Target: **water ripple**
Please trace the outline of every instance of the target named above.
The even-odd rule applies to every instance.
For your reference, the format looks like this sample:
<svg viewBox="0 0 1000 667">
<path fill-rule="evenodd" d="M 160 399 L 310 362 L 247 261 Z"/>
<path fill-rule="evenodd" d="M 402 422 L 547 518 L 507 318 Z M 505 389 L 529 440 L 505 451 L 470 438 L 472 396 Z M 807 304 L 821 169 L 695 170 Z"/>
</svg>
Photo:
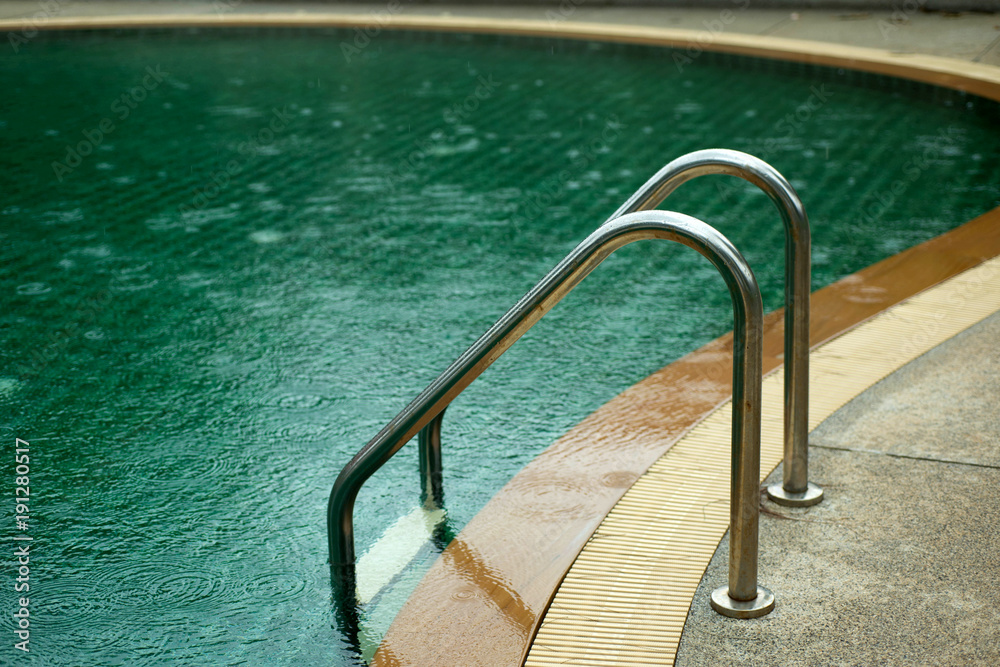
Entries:
<svg viewBox="0 0 1000 667">
<path fill-rule="evenodd" d="M 518 509 L 528 516 L 551 521 L 572 519 L 592 516 L 594 512 L 593 487 L 588 483 L 570 478 L 554 479 L 549 477 L 539 480 L 523 477 L 513 479 L 509 487 L 518 491 L 519 504 L 524 505 Z"/>
<path fill-rule="evenodd" d="M 32 626 L 52 641 L 59 635 L 68 635 L 72 637 L 72 646 L 88 651 L 126 645 L 129 631 L 118 619 L 111 627 L 104 627 L 100 620 L 115 618 L 117 609 L 108 595 L 96 585 L 77 581 L 60 581 L 57 588 L 48 586 L 35 595 L 39 602 L 39 608 L 45 611 L 32 618 Z"/>
<path fill-rule="evenodd" d="M 110 284 L 110 288 L 117 291 L 137 291 L 147 289 L 156 285 L 160 281 L 148 274 L 149 262 L 138 266 L 122 268 L 114 270 L 112 279 Z"/>
<path fill-rule="evenodd" d="M 188 486 L 195 481 L 214 481 L 220 479 L 227 479 L 234 475 L 238 474 L 241 466 L 239 457 L 233 453 L 226 456 L 226 453 L 210 454 L 200 451 L 183 451 L 179 444 L 174 451 L 153 458 L 140 461 L 124 461 L 119 463 L 117 467 L 126 469 L 120 473 L 149 485 L 181 487 Z"/>
<path fill-rule="evenodd" d="M 44 294 L 50 292 L 52 288 L 45 283 L 39 282 L 34 282 L 21 285 L 16 288 L 17 294 L 27 296 L 34 296 Z"/>
<path fill-rule="evenodd" d="M 244 584 L 245 594 L 257 600 L 269 602 L 280 602 L 293 600 L 299 597 L 306 589 L 306 581 L 295 573 L 284 571 L 269 571 L 255 574 L 247 578 Z"/>
<path fill-rule="evenodd" d="M 277 402 L 278 407 L 290 410 L 307 410 L 317 408 L 324 404 L 325 400 L 323 397 L 312 394 L 287 394 L 279 398 Z"/>
<path fill-rule="evenodd" d="M 180 562 L 168 561 L 147 561 L 142 563 L 116 564 L 96 572 L 95 585 L 102 593 L 105 602 L 118 609 L 151 610 L 162 616 L 170 612 L 203 612 L 230 607 L 238 596 L 221 572 L 207 565 L 203 559 L 191 559 Z"/>
<path fill-rule="evenodd" d="M 283 424 L 279 427 L 277 433 L 278 437 L 285 441 L 310 442 L 319 442 L 328 441 L 342 429 L 337 429 L 333 425 L 325 423 L 313 423 L 298 421 L 290 423 Z"/>
</svg>

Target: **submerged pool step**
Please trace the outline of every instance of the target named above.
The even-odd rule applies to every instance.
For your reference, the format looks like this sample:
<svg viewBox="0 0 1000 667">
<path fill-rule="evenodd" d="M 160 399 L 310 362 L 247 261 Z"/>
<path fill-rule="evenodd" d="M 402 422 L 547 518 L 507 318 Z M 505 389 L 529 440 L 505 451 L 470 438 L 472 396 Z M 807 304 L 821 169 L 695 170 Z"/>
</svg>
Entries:
<svg viewBox="0 0 1000 667">
<path fill-rule="evenodd" d="M 435 531 L 445 518 L 445 510 L 439 509 L 429 510 L 419 506 L 408 514 L 401 517 L 385 531 L 366 553 L 359 558 L 357 566 L 357 599 L 359 604 L 364 605 L 368 604 L 398 576 L 434 538 Z"/>
</svg>

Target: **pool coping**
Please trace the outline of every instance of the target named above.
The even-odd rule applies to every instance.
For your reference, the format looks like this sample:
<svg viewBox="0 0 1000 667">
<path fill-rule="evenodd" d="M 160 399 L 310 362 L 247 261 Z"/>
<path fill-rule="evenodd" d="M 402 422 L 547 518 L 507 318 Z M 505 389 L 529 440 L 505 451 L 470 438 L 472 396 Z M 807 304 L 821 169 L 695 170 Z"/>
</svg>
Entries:
<svg viewBox="0 0 1000 667">
<path fill-rule="evenodd" d="M 731 401 L 726 402 L 677 442 L 626 493 L 604 520 L 576 559 L 549 606 L 524 665 L 538 667 L 554 664 L 597 664 L 603 667 L 673 664 L 691 605 L 709 606 L 708 593 L 697 593 L 705 572 L 729 526 Z M 1000 310 L 1000 257 L 995 257 L 908 298 L 812 350 L 811 362 L 809 426 L 811 430 L 870 387 L 947 340 Z M 781 463 L 783 455 L 783 368 L 766 377 L 762 386 L 761 483 Z M 787 581 L 771 581 L 769 572 L 760 572 L 760 585 L 767 587 L 787 586 Z M 794 611 L 805 600 L 791 597 L 777 601 Z M 724 576 L 704 584 L 709 590 L 727 583 Z M 843 492 L 841 488 L 830 488 L 834 500 Z M 762 542 L 761 552 L 772 546 Z"/>
<path fill-rule="evenodd" d="M 581 550 L 625 492 L 691 429 L 725 404 L 731 392 L 730 333 L 649 376 L 597 410 L 527 465 L 476 516 L 445 551 L 391 625 L 373 665 L 523 664 L 553 596 Z M 493 33 L 700 48 L 713 51 L 852 69 L 914 80 L 963 91 L 1000 101 L 1000 68 L 936 56 L 892 53 L 868 48 L 762 36 L 629 26 L 452 17 L 392 17 L 380 29 Z M 1000 254 L 1000 206 L 947 233 L 845 278 L 813 294 L 811 343 L 815 346 L 841 335 L 892 306 Z M 38 29 L 59 30 L 196 27 L 372 27 L 370 15 L 265 13 L 216 17 L 193 14 L 145 16 L 51 18 Z M 766 318 L 764 371 L 778 369 L 783 348 L 781 310 Z M 0 21 L 4 30 L 21 29 L 24 19 Z"/>
</svg>

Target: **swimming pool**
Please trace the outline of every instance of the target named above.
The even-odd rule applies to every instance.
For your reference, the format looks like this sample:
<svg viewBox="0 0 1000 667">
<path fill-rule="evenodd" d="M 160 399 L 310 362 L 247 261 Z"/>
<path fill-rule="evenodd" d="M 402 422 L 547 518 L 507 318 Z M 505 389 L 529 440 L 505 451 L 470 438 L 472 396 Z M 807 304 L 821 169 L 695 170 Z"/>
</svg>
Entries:
<svg viewBox="0 0 1000 667">
<path fill-rule="evenodd" d="M 348 457 L 659 166 L 679 154 L 712 145 L 740 149 L 767 159 L 792 180 L 812 217 L 816 287 L 974 217 L 998 203 L 996 105 L 969 97 L 858 75 L 705 55 L 680 71 L 660 48 L 418 33 L 382 35 L 348 63 L 339 48 L 345 32 L 151 30 L 39 36 L 19 54 L 0 57 L 7 98 L 0 102 L 3 139 L 3 367 L 0 385 L 10 427 L 35 450 L 32 517 L 38 556 L 37 663 L 327 664 L 345 641 L 331 630 L 323 512 L 331 480 Z M 453 405 L 445 424 L 445 487 L 451 524 L 459 528 L 531 456 L 619 390 L 730 327 L 728 298 L 712 268 L 692 253 L 641 243 L 617 253 Z M 717 224 L 754 265 L 769 308 L 780 306 L 783 232 L 767 198 L 740 181 L 685 185 L 669 205 Z M 367 486 L 358 505 L 359 546 L 418 503 L 415 452 L 403 452 Z"/>
</svg>

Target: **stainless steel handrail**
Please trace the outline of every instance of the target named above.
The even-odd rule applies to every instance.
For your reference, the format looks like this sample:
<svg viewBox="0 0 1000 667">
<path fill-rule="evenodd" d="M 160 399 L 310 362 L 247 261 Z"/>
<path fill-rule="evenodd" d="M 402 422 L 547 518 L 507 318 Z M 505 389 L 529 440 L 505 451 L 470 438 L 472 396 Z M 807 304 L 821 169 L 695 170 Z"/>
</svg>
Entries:
<svg viewBox="0 0 1000 667">
<path fill-rule="evenodd" d="M 759 288 L 750 267 L 731 243 L 715 229 L 692 217 L 673 212 L 645 211 L 625 215 L 604 223 L 563 260 L 365 446 L 342 470 L 332 489 L 328 507 L 328 530 L 331 571 L 338 598 L 347 603 L 355 588 L 355 556 L 353 532 L 353 507 L 361 485 L 411 438 L 439 418 L 448 404 L 607 257 L 620 247 L 641 239 L 669 239 L 693 248 L 712 262 L 722 275 L 730 292 L 734 310 L 734 341 L 731 506 L 729 584 L 712 593 L 712 606 L 721 613 L 739 618 L 766 615 L 775 605 L 772 593 L 757 585 L 760 435 L 763 311 Z"/>
<path fill-rule="evenodd" d="M 770 485 L 767 491 L 772 501 L 787 506 L 809 506 L 821 502 L 824 490 L 808 480 L 809 331 L 810 305 L 811 240 L 809 223 L 801 201 L 794 189 L 780 173 L 764 161 L 742 152 L 724 149 L 707 149 L 693 152 L 671 161 L 651 178 L 608 219 L 613 219 L 631 212 L 654 209 L 681 185 L 702 175 L 723 174 L 741 178 L 762 189 L 780 210 L 786 233 L 785 253 L 784 424 L 784 454 L 783 483 Z"/>
<path fill-rule="evenodd" d="M 430 509 L 443 507 L 443 489 L 442 476 L 443 472 L 441 448 L 441 430 L 445 409 L 442 409 L 440 413 L 425 427 L 419 433 L 418 440 L 419 470 L 421 486 L 421 500 L 426 508 Z"/>
<path fill-rule="evenodd" d="M 610 217 L 609 221 L 631 212 L 654 209 L 679 187 L 688 181 L 703 175 L 718 174 L 736 176 L 756 185 L 770 197 L 781 213 L 786 233 L 785 256 L 785 326 L 784 349 L 785 366 L 784 409 L 784 452 L 783 483 L 770 485 L 767 490 L 769 498 L 778 504 L 803 507 L 819 503 L 823 497 L 823 488 L 808 481 L 809 324 L 810 308 L 811 239 L 809 223 L 800 199 L 794 189 L 780 173 L 763 161 L 746 153 L 725 149 L 707 149 L 690 153 L 672 161 L 655 174 Z M 422 495 L 428 504 L 443 498 L 440 443 L 441 418 L 433 423 L 434 437 L 421 432 L 420 451 Z"/>
</svg>

